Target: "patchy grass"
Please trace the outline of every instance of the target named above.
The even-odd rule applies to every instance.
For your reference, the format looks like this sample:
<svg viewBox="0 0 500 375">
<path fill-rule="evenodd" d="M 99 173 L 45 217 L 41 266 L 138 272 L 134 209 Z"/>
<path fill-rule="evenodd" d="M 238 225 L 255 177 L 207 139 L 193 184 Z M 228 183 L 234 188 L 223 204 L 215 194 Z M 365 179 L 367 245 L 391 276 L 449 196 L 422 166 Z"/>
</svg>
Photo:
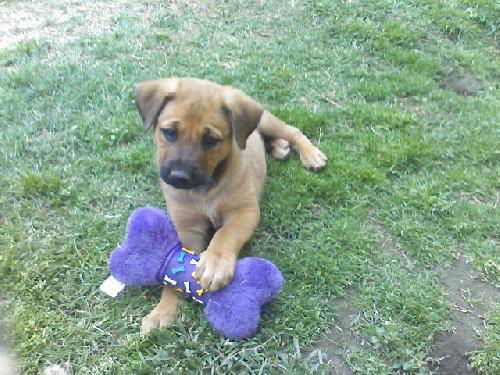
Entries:
<svg viewBox="0 0 500 375">
<path fill-rule="evenodd" d="M 447 325 L 449 312 L 436 274 L 416 269 L 409 263 L 390 256 L 381 256 L 377 263 L 370 265 L 371 272 L 367 272 L 368 276 L 360 283 L 360 292 L 356 302 L 360 315 L 352 322 L 352 327 L 358 336 L 357 340 L 363 344 L 358 348 L 352 348 L 347 357 L 352 369 L 363 374 L 378 374 L 396 372 L 409 373 L 420 372 L 426 368 L 426 357 L 432 345 L 433 334 Z"/>
<path fill-rule="evenodd" d="M 332 302 L 344 295 L 346 286 L 356 285 L 357 317 L 350 328 L 357 344 L 346 348 L 345 356 L 354 371 L 362 374 L 429 373 L 428 361 L 436 333 L 453 328 L 447 298 L 435 270 L 437 266 L 451 266 L 460 252 L 471 262 L 487 283 L 498 284 L 500 259 L 498 253 L 498 162 L 500 110 L 496 34 L 500 10 L 494 1 L 399 1 L 345 2 L 318 0 L 287 2 L 148 2 L 138 6 L 126 1 L 117 2 L 111 17 L 95 17 L 97 33 L 84 34 L 86 18 L 71 2 L 61 5 L 72 17 L 60 25 L 47 21 L 38 38 L 14 43 L 0 52 L 0 158 L 1 211 L 0 216 L 0 284 L 10 323 L 10 340 L 22 359 L 23 373 L 37 374 L 49 363 L 71 362 L 75 374 L 144 373 L 321 373 L 329 371 L 329 361 L 317 351 L 306 357 L 302 354 L 329 331 L 338 310 Z M 130 288 L 120 298 L 109 300 L 96 290 L 107 275 L 107 256 L 122 238 L 128 214 L 137 206 L 164 206 L 158 187 L 151 136 L 142 131 L 132 98 L 133 84 L 144 79 L 171 75 L 195 76 L 237 86 L 252 95 L 286 121 L 301 128 L 329 157 L 329 166 L 317 175 L 304 170 L 295 154 L 286 162 L 269 161 L 268 185 L 262 204 L 263 221 L 244 253 L 265 256 L 281 267 L 287 281 L 283 294 L 266 309 L 258 336 L 239 343 L 218 338 L 202 317 L 199 307 L 185 303 L 173 327 L 143 338 L 139 334 L 139 321 L 159 299 L 158 288 Z M 483 347 L 474 352 L 471 364 L 487 375 L 498 372 L 493 354 L 498 347 L 498 308 L 489 312 Z M 366 222 L 375 217 L 407 257 L 408 262 L 380 255 L 378 235 Z M 474 77 L 472 90 L 459 90 L 463 76 Z M 1 3 L 2 10 L 23 10 L 23 2 Z"/>
<path fill-rule="evenodd" d="M 484 346 L 473 353 L 472 361 L 471 365 L 482 373 L 490 375 L 497 374 L 500 370 L 500 315 L 499 311 L 500 307 L 497 305 L 490 313 L 487 317 L 486 322 L 487 327 L 485 332 L 483 333 L 482 337 L 484 341 Z"/>
</svg>

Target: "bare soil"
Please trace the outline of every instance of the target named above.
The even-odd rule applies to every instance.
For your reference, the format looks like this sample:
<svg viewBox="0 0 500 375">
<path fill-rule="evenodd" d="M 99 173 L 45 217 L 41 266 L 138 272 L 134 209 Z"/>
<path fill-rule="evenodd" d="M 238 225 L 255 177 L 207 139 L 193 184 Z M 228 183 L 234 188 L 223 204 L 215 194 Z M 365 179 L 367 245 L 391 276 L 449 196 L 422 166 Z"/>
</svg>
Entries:
<svg viewBox="0 0 500 375">
<path fill-rule="evenodd" d="M 62 43 L 77 39 L 83 35 L 96 35 L 112 31 L 117 19 L 122 15 L 139 14 L 145 23 L 155 9 L 150 2 L 123 0 L 115 0 L 111 1 L 101 0 L 86 1 L 80 0 L 0 0 L 0 48 L 11 48 L 23 41 L 45 39 L 55 43 Z"/>
<path fill-rule="evenodd" d="M 484 327 L 484 315 L 498 298 L 498 289 L 481 281 L 480 276 L 467 262 L 464 256 L 460 257 L 453 267 L 441 271 L 441 280 L 448 294 L 448 298 L 452 305 L 452 320 L 455 328 L 453 332 L 443 332 L 435 337 L 435 346 L 431 356 L 438 359 L 438 370 L 440 374 L 455 375 L 477 374 L 477 371 L 467 367 L 468 359 L 466 354 L 480 347 L 481 343 L 478 334 Z"/>
<path fill-rule="evenodd" d="M 334 325 L 328 335 L 318 342 L 312 350 L 320 350 L 326 354 L 328 362 L 333 368 L 330 375 L 354 375 L 354 373 L 344 359 L 347 348 L 355 346 L 355 342 L 350 330 L 353 319 L 358 312 L 352 305 L 356 292 L 355 288 L 350 288 L 344 297 L 333 302 L 334 306 L 340 306 L 335 321 Z"/>
</svg>

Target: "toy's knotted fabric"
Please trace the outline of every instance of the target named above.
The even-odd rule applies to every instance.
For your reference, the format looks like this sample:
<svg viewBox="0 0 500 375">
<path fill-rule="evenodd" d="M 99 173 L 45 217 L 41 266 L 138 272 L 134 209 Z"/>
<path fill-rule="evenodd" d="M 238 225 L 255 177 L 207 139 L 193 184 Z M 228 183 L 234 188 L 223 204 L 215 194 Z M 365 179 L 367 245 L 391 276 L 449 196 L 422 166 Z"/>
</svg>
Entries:
<svg viewBox="0 0 500 375">
<path fill-rule="evenodd" d="M 202 288 L 195 277 L 195 270 L 200 258 L 197 254 L 185 247 L 182 248 L 171 253 L 162 270 L 163 277 L 162 282 L 173 287 L 178 291 L 183 293 L 187 299 L 188 298 L 205 305 L 210 294 Z"/>
</svg>

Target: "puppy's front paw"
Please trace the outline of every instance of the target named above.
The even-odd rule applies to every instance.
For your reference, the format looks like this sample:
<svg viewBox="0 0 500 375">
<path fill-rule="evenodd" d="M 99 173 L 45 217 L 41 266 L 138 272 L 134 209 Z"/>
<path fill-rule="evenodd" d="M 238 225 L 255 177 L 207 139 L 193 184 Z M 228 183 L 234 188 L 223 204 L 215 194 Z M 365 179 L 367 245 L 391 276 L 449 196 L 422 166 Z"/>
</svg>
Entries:
<svg viewBox="0 0 500 375">
<path fill-rule="evenodd" d="M 236 264 L 236 258 L 233 254 L 228 254 L 207 250 L 200 255 L 200 261 L 197 266 L 195 272 L 198 280 L 203 289 L 211 291 L 216 291 L 226 286 L 233 278 Z"/>
<path fill-rule="evenodd" d="M 144 335 L 149 334 L 153 329 L 161 327 L 166 327 L 170 326 L 173 322 L 175 317 L 174 313 L 162 311 L 158 309 L 154 309 L 151 313 L 147 315 L 142 319 L 141 334 Z"/>
<path fill-rule="evenodd" d="M 327 160 L 327 158 L 320 150 L 313 146 L 312 146 L 306 150 L 300 153 L 300 157 L 301 161 L 305 168 L 315 171 L 317 171 L 325 167 Z"/>
</svg>

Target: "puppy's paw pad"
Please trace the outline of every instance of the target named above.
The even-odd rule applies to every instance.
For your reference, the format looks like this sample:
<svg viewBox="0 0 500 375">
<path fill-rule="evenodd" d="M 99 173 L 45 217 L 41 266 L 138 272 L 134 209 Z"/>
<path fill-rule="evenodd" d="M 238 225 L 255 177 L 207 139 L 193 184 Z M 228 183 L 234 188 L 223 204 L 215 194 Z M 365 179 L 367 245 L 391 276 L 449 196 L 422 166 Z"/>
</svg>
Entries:
<svg viewBox="0 0 500 375">
<path fill-rule="evenodd" d="M 153 311 L 142 319 L 141 332 L 142 335 L 146 335 L 150 333 L 154 329 L 158 328 L 167 327 L 173 323 L 174 319 L 174 315 L 164 313 L 160 313 Z"/>
<path fill-rule="evenodd" d="M 319 149 L 315 148 L 305 153 L 301 154 L 300 157 L 301 161 L 305 168 L 311 170 L 316 171 L 320 170 L 326 166 L 327 158 Z"/>
</svg>

